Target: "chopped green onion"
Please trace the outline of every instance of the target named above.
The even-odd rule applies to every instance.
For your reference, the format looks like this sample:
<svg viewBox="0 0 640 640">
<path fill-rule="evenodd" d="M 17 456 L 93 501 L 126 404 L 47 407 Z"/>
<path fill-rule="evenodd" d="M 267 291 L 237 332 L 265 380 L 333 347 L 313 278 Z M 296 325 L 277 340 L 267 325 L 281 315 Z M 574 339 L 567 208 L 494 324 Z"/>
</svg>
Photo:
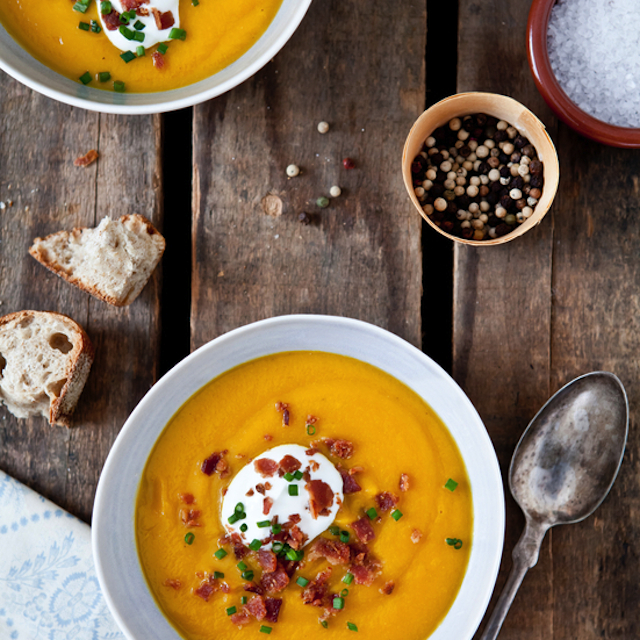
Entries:
<svg viewBox="0 0 640 640">
<path fill-rule="evenodd" d="M 98 77 L 99 81 L 102 82 L 106 82 L 111 79 L 111 75 L 109 71 L 105 72 L 99 72 Z"/>
<path fill-rule="evenodd" d="M 259 630 L 261 633 L 270 634 L 271 634 L 272 628 L 268 626 L 264 625 L 262 625 Z"/>
<path fill-rule="evenodd" d="M 91 32 L 96 33 L 101 33 L 102 31 L 102 27 L 95 20 L 91 20 L 90 23 Z"/>
<path fill-rule="evenodd" d="M 328 628 L 328 622 L 325 620 L 320 620 L 320 624 L 325 628 Z"/>
<path fill-rule="evenodd" d="M 114 81 L 113 85 L 114 91 L 119 92 L 125 92 L 125 83 L 121 81 Z"/>
<path fill-rule="evenodd" d="M 165 54 L 168 48 L 168 45 L 164 43 L 160 43 L 157 48 L 157 51 L 162 54 Z"/>
<path fill-rule="evenodd" d="M 354 624 L 350 622 L 347 622 L 347 626 L 349 630 L 353 631 L 358 632 L 358 627 Z"/>
<path fill-rule="evenodd" d="M 193 533 L 190 532 L 186 534 L 184 540 L 187 545 L 191 545 L 194 542 L 195 536 Z"/>
<path fill-rule="evenodd" d="M 175 28 L 172 28 L 169 34 L 169 39 L 179 39 L 184 41 L 186 38 L 187 34 L 185 30 L 177 28 L 173 27 Z"/>
<path fill-rule="evenodd" d="M 85 85 L 86 85 L 91 82 L 92 78 L 92 76 L 89 71 L 87 71 L 81 76 L 80 76 L 79 80 Z"/>
<path fill-rule="evenodd" d="M 122 24 L 119 28 L 119 32 L 128 40 L 133 40 L 134 36 L 134 31 L 133 31 L 126 26 Z"/>
<path fill-rule="evenodd" d="M 344 608 L 344 599 L 341 597 L 334 597 L 332 603 L 333 608 L 337 610 L 340 610 Z"/>
<path fill-rule="evenodd" d="M 123 53 L 119 56 L 125 61 L 123 62 L 128 63 L 136 58 L 135 53 L 134 55 L 131 51 L 127 51 Z"/>
<path fill-rule="evenodd" d="M 446 483 L 445 483 L 444 487 L 452 492 L 457 488 L 458 485 L 459 484 L 452 479 L 450 477 Z"/>
<path fill-rule="evenodd" d="M 199 0 L 192 0 L 192 4 L 194 7 L 199 5 Z"/>
<path fill-rule="evenodd" d="M 255 573 L 251 570 L 247 570 L 247 571 L 242 572 L 241 577 L 245 580 L 249 581 L 253 580 L 254 574 Z"/>
<path fill-rule="evenodd" d="M 100 13 L 104 15 L 109 14 L 112 10 L 112 5 L 110 1 L 108 0 L 103 0 L 100 4 Z"/>
<path fill-rule="evenodd" d="M 145 38 L 145 34 L 143 32 L 139 31 L 135 31 L 133 35 L 133 40 L 134 40 L 138 42 L 144 42 Z"/>
<path fill-rule="evenodd" d="M 236 513 L 232 514 L 228 519 L 228 523 L 230 524 L 234 524 L 235 523 L 239 520 L 246 518 L 246 514 L 236 512 Z"/>
<path fill-rule="evenodd" d="M 237 503 L 234 509 L 234 512 L 237 513 L 242 513 L 245 511 L 245 507 L 243 503 L 239 502 L 240 503 Z"/>
<path fill-rule="evenodd" d="M 351 573 L 349 572 L 343 577 L 342 582 L 344 582 L 346 584 L 351 584 L 354 578 L 354 575 Z"/>
<path fill-rule="evenodd" d="M 244 562 L 241 561 L 236 565 L 238 569 L 242 572 L 246 571 L 248 567 L 247 566 Z"/>
<path fill-rule="evenodd" d="M 271 528 L 272 534 L 276 535 L 280 533 L 282 530 L 282 526 L 278 523 L 276 523 L 271 526 Z"/>
<path fill-rule="evenodd" d="M 311 436 L 316 434 L 316 429 L 314 425 L 309 424 L 307 425 L 306 426 L 306 430 L 307 434 Z"/>
<path fill-rule="evenodd" d="M 291 560 L 292 561 L 301 561 L 304 556 L 304 552 L 295 550 L 291 548 L 287 550 L 285 555 L 287 559 Z"/>
<path fill-rule="evenodd" d="M 332 525 L 328 529 L 331 534 L 335 536 L 339 535 L 340 530 L 338 526 L 336 525 Z"/>
<path fill-rule="evenodd" d="M 146 25 L 139 20 L 137 20 L 133 25 L 135 29 L 139 31 L 144 29 Z"/>
<path fill-rule="evenodd" d="M 227 555 L 228 555 L 226 551 L 222 548 L 219 548 L 214 554 L 217 559 L 222 559 Z"/>
<path fill-rule="evenodd" d="M 129 17 L 127 12 L 124 12 L 120 14 L 119 19 L 120 23 L 125 25 L 129 23 Z"/>
<path fill-rule="evenodd" d="M 296 480 L 300 480 L 302 479 L 304 475 L 302 471 L 298 470 L 294 472 L 294 479 Z"/>
<path fill-rule="evenodd" d="M 137 46 L 136 51 L 136 55 L 139 57 L 141 57 L 145 55 L 145 50 L 144 46 L 140 45 L 141 46 Z"/>
<path fill-rule="evenodd" d="M 242 596 L 240 600 L 241 600 L 241 604 L 247 604 L 248 600 L 248 597 L 246 596 Z"/>
<path fill-rule="evenodd" d="M 288 472 L 286 474 L 285 472 L 283 478 L 289 482 L 292 482 L 294 479 L 294 475 Z"/>
<path fill-rule="evenodd" d="M 224 572 L 214 571 L 214 579 L 223 579 L 225 576 Z"/>
<path fill-rule="evenodd" d="M 299 586 L 304 587 L 306 587 L 309 583 L 310 581 L 307 579 L 301 576 L 297 578 L 296 582 Z"/>
<path fill-rule="evenodd" d="M 445 541 L 447 545 L 452 546 L 456 549 L 460 549 L 463 545 L 463 541 L 459 539 L 453 538 L 446 538 Z"/>
<path fill-rule="evenodd" d="M 290 485 L 289 484 L 288 489 L 289 496 L 298 496 L 298 485 Z"/>
<path fill-rule="evenodd" d="M 261 521 L 257 522 L 257 527 L 260 528 L 266 528 L 270 526 L 271 524 L 272 523 L 268 520 L 264 520 L 266 521 Z"/>
<path fill-rule="evenodd" d="M 397 509 L 396 509 L 391 513 L 391 517 L 395 520 L 398 521 L 404 515 Z"/>
<path fill-rule="evenodd" d="M 346 588 L 344 588 L 340 593 L 341 597 L 344 597 L 348 596 L 349 592 L 350 591 Z"/>
<path fill-rule="evenodd" d="M 345 531 L 341 531 L 339 537 L 340 541 L 344 543 L 348 543 L 349 541 L 350 536 L 349 532 Z"/>
<path fill-rule="evenodd" d="M 91 27 L 89 23 L 84 22 L 80 21 L 79 24 L 78 28 L 81 30 L 85 31 L 89 31 Z"/>
<path fill-rule="evenodd" d="M 376 509 L 372 507 L 366 511 L 366 513 L 370 520 L 372 520 L 376 519 L 378 515 Z"/>
<path fill-rule="evenodd" d="M 73 6 L 73 10 L 78 12 L 85 13 L 87 10 L 89 6 L 89 2 L 83 2 L 83 0 L 78 0 Z"/>
<path fill-rule="evenodd" d="M 130 20 L 135 19 L 136 17 L 136 11 L 137 10 L 133 9 L 128 12 L 128 16 Z"/>
<path fill-rule="evenodd" d="M 246 532 L 248 528 L 248 525 L 245 523 L 243 523 L 240 527 L 240 531 L 242 532 Z"/>
<path fill-rule="evenodd" d="M 249 545 L 249 549 L 256 551 L 260 549 L 262 545 L 261 541 L 257 539 L 254 539 Z"/>
<path fill-rule="evenodd" d="M 236 606 L 233 606 L 226 609 L 226 612 L 228 616 L 235 614 L 237 610 Z"/>
<path fill-rule="evenodd" d="M 278 554 L 282 552 L 284 547 L 283 543 L 279 541 L 275 541 L 272 545 L 272 549 L 274 553 Z"/>
</svg>

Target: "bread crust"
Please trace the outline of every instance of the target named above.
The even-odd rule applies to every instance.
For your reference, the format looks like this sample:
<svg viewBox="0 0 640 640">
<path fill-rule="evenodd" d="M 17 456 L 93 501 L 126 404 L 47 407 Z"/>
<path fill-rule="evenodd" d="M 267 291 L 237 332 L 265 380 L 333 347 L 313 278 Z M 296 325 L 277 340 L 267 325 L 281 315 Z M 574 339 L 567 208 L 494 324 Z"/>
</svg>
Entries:
<svg viewBox="0 0 640 640">
<path fill-rule="evenodd" d="M 46 318 L 51 320 L 55 319 L 65 326 L 73 338 L 71 342 L 72 348 L 67 355 L 68 362 L 65 368 L 64 373 L 66 380 L 58 395 L 50 399 L 48 417 L 50 424 L 62 425 L 67 427 L 71 426 L 71 417 L 87 379 L 95 356 L 94 348 L 89 337 L 82 327 L 68 316 L 56 312 L 25 310 L 0 317 L 0 333 L 13 323 L 17 325 L 22 321 L 28 319 L 36 321 Z"/>
</svg>

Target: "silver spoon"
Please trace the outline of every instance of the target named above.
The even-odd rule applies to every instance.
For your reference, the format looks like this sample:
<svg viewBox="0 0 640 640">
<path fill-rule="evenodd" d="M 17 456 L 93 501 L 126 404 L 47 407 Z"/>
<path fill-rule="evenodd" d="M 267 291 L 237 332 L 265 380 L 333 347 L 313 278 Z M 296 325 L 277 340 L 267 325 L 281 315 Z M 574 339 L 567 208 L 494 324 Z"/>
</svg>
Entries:
<svg viewBox="0 0 640 640">
<path fill-rule="evenodd" d="M 576 523 L 591 515 L 606 497 L 615 479 L 622 461 L 628 433 L 628 400 L 623 386 L 614 374 L 603 372 L 593 372 L 577 378 L 560 389 L 542 408 L 529 424 L 515 449 L 509 471 L 509 489 L 526 516 L 526 527 L 512 554 L 513 564 L 510 574 L 480 640 L 495 640 L 526 572 L 537 563 L 541 543 L 548 529 L 558 524 Z"/>
</svg>

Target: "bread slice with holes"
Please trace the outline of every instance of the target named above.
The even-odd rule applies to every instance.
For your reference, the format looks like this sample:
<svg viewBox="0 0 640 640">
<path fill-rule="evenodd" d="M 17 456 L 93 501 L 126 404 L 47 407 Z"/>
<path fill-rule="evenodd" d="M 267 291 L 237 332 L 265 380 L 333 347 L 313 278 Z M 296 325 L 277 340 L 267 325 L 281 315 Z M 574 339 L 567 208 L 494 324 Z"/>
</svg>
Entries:
<svg viewBox="0 0 640 640">
<path fill-rule="evenodd" d="M 43 238 L 36 238 L 28 252 L 47 268 L 72 284 L 106 302 L 116 306 L 125 306 L 131 304 L 141 292 L 159 261 L 165 249 L 165 239 L 147 219 L 140 215 L 123 215 L 118 221 L 105 216 L 97 228 L 76 228 L 71 231 L 61 231 Z"/>
<path fill-rule="evenodd" d="M 69 317 L 54 312 L 32 311 L 20 311 L 0 318 L 0 399 L 13 414 L 19 418 L 41 415 L 47 418 L 51 424 L 70 426 L 70 419 L 87 379 L 94 356 L 93 346 L 85 331 Z"/>
</svg>

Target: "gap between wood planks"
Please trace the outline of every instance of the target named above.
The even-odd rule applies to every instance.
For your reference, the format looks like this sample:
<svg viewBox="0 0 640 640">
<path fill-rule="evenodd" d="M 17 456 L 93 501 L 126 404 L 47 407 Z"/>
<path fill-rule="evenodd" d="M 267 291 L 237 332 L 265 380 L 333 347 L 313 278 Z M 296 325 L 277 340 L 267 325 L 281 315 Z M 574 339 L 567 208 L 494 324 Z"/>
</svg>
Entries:
<svg viewBox="0 0 640 640">
<path fill-rule="evenodd" d="M 189 108 L 165 114 L 163 121 L 164 234 L 169 240 L 163 261 L 163 283 L 162 287 L 160 375 L 162 375 L 190 352 L 190 325 L 192 246 L 192 184 L 193 162 L 192 149 L 193 109 Z M 423 350 L 447 371 L 451 373 L 452 357 L 453 251 L 453 243 L 442 237 L 423 222 L 422 236 L 423 254 L 423 285 L 422 316 Z M 439 0 L 427 0 L 426 89 L 425 103 L 427 107 L 456 91 L 458 16 L 457 2 L 443 2 Z"/>
</svg>

